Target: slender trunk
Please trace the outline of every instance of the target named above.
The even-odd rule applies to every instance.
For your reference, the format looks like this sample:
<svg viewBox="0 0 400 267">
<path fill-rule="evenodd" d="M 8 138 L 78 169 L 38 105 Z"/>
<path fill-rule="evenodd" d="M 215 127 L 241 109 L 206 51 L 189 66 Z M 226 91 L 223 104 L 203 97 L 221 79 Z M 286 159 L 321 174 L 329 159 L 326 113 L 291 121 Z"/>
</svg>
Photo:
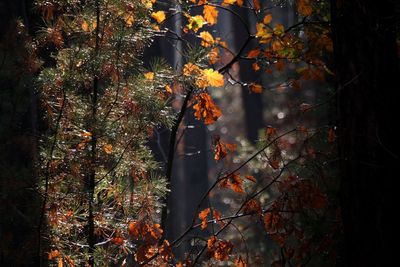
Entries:
<svg viewBox="0 0 400 267">
<path fill-rule="evenodd" d="M 97 72 L 97 67 L 95 67 L 94 74 L 93 84 L 92 107 L 92 128 L 91 126 L 92 134 L 91 144 L 90 159 L 90 169 L 88 185 L 88 213 L 88 238 L 87 240 L 89 248 L 89 265 L 94 266 L 95 235 L 94 214 L 93 208 L 94 202 L 95 185 L 96 171 L 96 165 L 97 133 L 97 108 L 99 85 L 99 80 Z M 96 62 L 99 53 L 100 31 L 100 7 L 99 0 L 96 0 L 95 4 L 96 6 L 96 21 L 97 25 L 95 33 L 95 46 L 94 57 Z"/>
</svg>

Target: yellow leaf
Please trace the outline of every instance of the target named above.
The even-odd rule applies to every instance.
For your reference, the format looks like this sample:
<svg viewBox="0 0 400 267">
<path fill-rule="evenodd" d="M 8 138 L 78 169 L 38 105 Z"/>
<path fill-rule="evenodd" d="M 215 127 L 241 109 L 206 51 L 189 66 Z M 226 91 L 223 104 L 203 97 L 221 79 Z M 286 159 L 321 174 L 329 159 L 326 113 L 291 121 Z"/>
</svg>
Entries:
<svg viewBox="0 0 400 267">
<path fill-rule="evenodd" d="M 63 262 L 62 257 L 59 257 L 58 262 L 58 267 L 63 267 Z"/>
<path fill-rule="evenodd" d="M 272 15 L 270 14 L 268 14 L 264 17 L 263 22 L 265 24 L 269 24 L 272 20 Z"/>
<path fill-rule="evenodd" d="M 260 44 L 267 43 L 271 40 L 272 36 L 272 34 L 266 29 L 264 24 L 262 23 L 257 23 L 256 26 L 256 31 L 257 29 L 256 36 L 256 37 L 261 39 L 260 40 L 259 42 L 262 43 Z"/>
<path fill-rule="evenodd" d="M 202 39 L 201 44 L 201 45 L 205 47 L 209 47 L 215 43 L 213 42 L 215 42 L 213 37 L 209 32 L 205 31 L 204 31 L 200 33 L 200 38 Z"/>
<path fill-rule="evenodd" d="M 172 94 L 173 92 L 173 91 L 170 85 L 166 85 L 165 88 L 165 89 L 167 92 Z"/>
<path fill-rule="evenodd" d="M 165 12 L 163 11 L 156 11 L 158 12 L 154 12 L 150 15 L 159 23 L 163 22 L 166 18 Z"/>
<path fill-rule="evenodd" d="M 207 24 L 213 25 L 217 23 L 218 11 L 216 7 L 207 5 L 205 6 L 204 7 L 203 13 L 205 20 L 209 23 Z"/>
<path fill-rule="evenodd" d="M 105 144 L 103 147 L 104 152 L 108 154 L 111 154 L 113 150 L 113 146 L 110 144 Z"/>
<path fill-rule="evenodd" d="M 203 71 L 203 75 L 204 77 L 207 81 L 210 86 L 219 87 L 223 86 L 224 84 L 224 76 L 217 71 L 212 70 L 214 69 L 206 69 L 204 70 Z"/>
<path fill-rule="evenodd" d="M 237 2 L 235 1 L 237 0 L 224 0 L 223 3 L 225 5 L 231 5 Z"/>
<path fill-rule="evenodd" d="M 147 80 L 153 80 L 154 78 L 154 73 L 152 72 L 148 72 L 144 74 L 144 75 Z"/>
<path fill-rule="evenodd" d="M 205 18 L 199 15 L 195 15 L 197 16 L 190 16 L 189 18 L 189 22 L 187 26 L 187 28 L 193 30 L 195 32 L 199 31 L 197 30 L 201 28 L 202 28 L 205 22 Z"/>
</svg>

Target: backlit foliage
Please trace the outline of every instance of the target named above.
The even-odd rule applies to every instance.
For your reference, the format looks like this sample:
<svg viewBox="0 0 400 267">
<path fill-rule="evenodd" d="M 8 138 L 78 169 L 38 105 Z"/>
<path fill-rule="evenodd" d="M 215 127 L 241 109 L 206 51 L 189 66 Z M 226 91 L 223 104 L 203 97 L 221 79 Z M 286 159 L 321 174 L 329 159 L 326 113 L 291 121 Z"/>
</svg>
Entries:
<svg viewBox="0 0 400 267">
<path fill-rule="evenodd" d="M 223 142 L 223 137 L 214 137 L 212 144 L 213 157 L 222 168 L 198 206 L 191 226 L 175 241 L 165 239 L 162 219 L 167 213 L 165 194 L 169 194 L 168 186 L 145 144 L 156 126 L 171 127 L 170 151 L 174 152 L 180 124 L 187 110 L 192 109 L 196 119 L 210 125 L 217 123 L 224 113 L 213 98 L 213 92 L 230 84 L 239 84 L 254 94 L 263 94 L 267 89 L 260 76 L 284 72 L 289 65 L 294 71 L 280 87 L 300 91 L 307 81 L 324 81 L 331 72 L 326 61 L 332 51 L 332 44 L 330 39 L 328 7 L 325 1 L 295 0 L 299 20 L 293 25 L 284 25 L 273 17 L 271 10 L 285 1 L 197 0 L 181 1 L 178 8 L 156 10 L 166 3 L 154 1 L 100 0 L 95 1 L 37 1 L 37 8 L 49 26 L 36 38 L 42 49 L 52 49 L 52 63 L 42 69 L 38 80 L 47 129 L 42 141 L 41 186 L 44 197 L 43 211 L 46 216 L 49 230 L 46 239 L 50 245 L 47 255 L 52 264 L 83 265 L 87 263 L 108 266 L 129 264 L 144 266 L 193 266 L 203 261 L 212 266 L 285 266 L 301 266 L 312 258 L 325 263 L 323 256 L 333 251 L 336 233 L 341 230 L 335 220 L 339 213 L 330 202 L 324 164 L 334 156 L 335 131 L 330 127 L 311 128 L 301 124 L 290 130 L 266 127 L 255 146 L 239 139 L 240 146 Z M 183 67 L 174 73 L 162 60 L 155 60 L 149 69 L 144 68 L 141 59 L 142 50 L 150 44 L 153 35 L 182 42 Z M 222 12 L 226 12 L 245 26 L 248 34 L 242 38 L 243 44 L 236 49 L 231 48 L 211 27 L 217 25 Z M 272 256 L 265 263 L 257 253 L 248 252 L 246 237 L 241 231 L 261 224 L 267 240 L 274 241 Z M 240 81 L 232 71 L 240 60 L 249 61 L 258 78 L 248 83 Z M 195 244 L 183 259 L 176 259 L 171 250 L 188 239 Z M 224 194 L 231 199 L 231 205 L 220 212 L 214 207 L 223 204 L 205 200 L 215 194 Z M 176 15 L 182 20 L 181 34 L 168 29 L 165 24 Z M 176 98 L 184 98 L 179 113 L 174 115 L 168 103 Z M 253 25 L 249 25 L 236 13 L 238 9 L 251 13 Z M 167 160 L 167 181 L 171 182 L 174 153 Z M 303 102 L 300 111 L 304 113 L 314 108 Z M 190 237 L 199 228 L 203 234 L 202 238 Z M 324 216 L 335 223 L 323 223 Z M 318 228 L 314 233 L 310 226 Z"/>
</svg>

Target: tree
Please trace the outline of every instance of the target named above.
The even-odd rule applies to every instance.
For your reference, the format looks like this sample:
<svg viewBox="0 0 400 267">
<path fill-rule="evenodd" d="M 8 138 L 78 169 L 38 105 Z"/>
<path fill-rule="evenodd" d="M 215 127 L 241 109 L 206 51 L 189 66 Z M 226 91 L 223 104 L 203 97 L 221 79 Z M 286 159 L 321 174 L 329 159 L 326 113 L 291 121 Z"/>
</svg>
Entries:
<svg viewBox="0 0 400 267">
<path fill-rule="evenodd" d="M 308 0 L 287 1 L 195 0 L 180 2 L 172 6 L 168 1 L 142 0 L 51 1 L 37 0 L 34 8 L 38 18 L 44 21 L 41 28 L 30 35 L 25 31 L 24 47 L 31 52 L 26 58 L 27 65 L 36 76 L 35 86 L 39 100 L 40 124 L 37 189 L 41 200 L 36 231 L 42 265 L 74 266 L 78 265 L 99 266 L 194 266 L 203 263 L 211 265 L 259 266 L 336 265 L 342 258 L 336 254 L 342 232 L 337 194 L 339 185 L 336 170 L 337 154 L 335 140 L 340 139 L 340 156 L 344 159 L 362 156 L 365 151 L 351 136 L 360 128 L 371 134 L 365 140 L 374 150 L 373 157 L 385 152 L 387 157 L 374 163 L 395 165 L 397 158 L 387 148 L 385 135 L 371 142 L 373 123 L 362 119 L 360 109 L 351 121 L 345 112 L 354 99 L 362 108 L 365 100 L 345 89 L 357 88 L 355 80 L 373 76 L 375 69 L 366 68 L 367 77 L 354 71 L 364 66 L 364 55 L 370 52 L 381 54 L 362 42 L 364 35 L 351 36 L 344 28 L 348 13 L 354 5 L 333 6 L 336 68 L 332 68 L 331 8 L 326 1 Z M 232 84 L 241 86 L 247 109 L 258 116 L 251 122 L 247 116 L 247 133 L 242 136 L 213 135 L 209 140 L 203 138 L 206 129 L 216 129 L 219 120 L 228 115 L 221 99 Z M 360 165 L 352 160 L 342 160 L 343 175 L 342 200 L 356 204 L 348 207 L 343 204 L 344 224 L 347 236 L 355 235 L 357 241 L 364 237 L 350 227 L 367 218 L 367 210 L 355 205 L 374 192 L 371 181 L 361 196 L 355 195 L 363 185 L 361 180 L 353 179 Z M 197 203 L 188 202 L 193 213 L 186 229 L 171 236 L 167 222 L 172 213 L 169 199 L 175 194 L 177 151 L 184 151 L 185 173 L 190 175 L 184 183 L 193 186 L 182 195 L 199 198 Z M 162 42 L 171 42 L 181 56 L 182 67 L 170 67 L 165 60 L 156 57 L 143 64 L 143 52 L 155 36 Z M 147 141 L 161 129 L 171 129 L 165 162 L 155 162 Z M 236 31 L 236 47 L 232 48 L 223 33 L 215 30 L 222 17 L 241 26 L 242 31 Z M 337 95 L 339 101 L 339 123 L 337 128 L 318 118 Z M 277 110 L 266 124 L 259 106 L 272 91 L 280 100 Z M 282 19 L 275 9 L 284 6 L 296 13 L 291 22 Z M 203 148 L 200 162 L 188 149 L 197 151 L 199 142 L 203 147 L 210 143 L 209 150 Z M 348 45 L 359 45 L 361 53 L 355 56 L 348 54 Z M 339 79 L 339 89 L 335 92 L 329 82 L 337 72 Z M 321 99 L 306 96 L 313 88 L 323 92 L 311 94 L 329 97 Z M 169 20 L 179 20 L 181 27 L 173 29 L 168 26 Z M 382 84 L 390 84 L 390 74 L 384 72 Z M 389 126 L 376 118 L 378 130 Z M 357 262 L 358 252 L 347 258 L 349 262 Z M 388 31 L 381 37 L 393 40 L 392 32 Z M 347 59 L 351 59 L 354 67 L 348 70 Z M 377 219 L 380 205 L 372 210 Z M 360 15 L 360 20 L 352 18 L 356 23 L 368 18 Z M 370 251 L 366 244 L 359 252 Z M 356 216 L 352 218 L 353 207 L 357 208 Z M 199 185 L 208 185 L 205 193 Z M 356 244 L 345 242 L 348 249 Z M 373 7 L 365 4 L 365 11 Z M 366 92 L 375 92 L 373 86 Z M 353 119 L 360 122 L 354 127 Z"/>
<path fill-rule="evenodd" d="M 396 39 L 396 30 L 398 26 L 398 5 L 393 1 L 384 1 L 378 3 L 371 1 L 349 3 L 351 2 L 332 1 L 333 23 L 333 37 L 335 52 L 336 75 L 338 83 L 337 96 L 337 103 L 341 168 L 341 197 L 345 238 L 346 261 L 345 266 L 385 266 L 393 264 L 392 258 L 387 256 L 393 254 L 393 248 L 390 244 L 394 241 L 394 234 L 397 230 L 393 223 L 392 215 L 394 210 L 395 196 L 394 178 L 399 160 L 397 153 L 393 148 L 398 141 L 396 132 L 392 130 L 396 104 L 396 100 L 393 89 L 397 87 L 396 77 L 399 73 Z"/>
</svg>

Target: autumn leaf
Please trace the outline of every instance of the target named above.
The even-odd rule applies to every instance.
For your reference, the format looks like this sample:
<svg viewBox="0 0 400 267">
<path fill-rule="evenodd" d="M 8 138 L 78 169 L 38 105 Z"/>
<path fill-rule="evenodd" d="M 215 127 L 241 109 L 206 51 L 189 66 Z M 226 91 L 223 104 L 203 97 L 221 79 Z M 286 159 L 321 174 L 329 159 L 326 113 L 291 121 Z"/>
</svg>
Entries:
<svg viewBox="0 0 400 267">
<path fill-rule="evenodd" d="M 250 181 L 254 183 L 258 182 L 257 181 L 255 177 L 251 175 L 245 175 L 245 178 Z"/>
<path fill-rule="evenodd" d="M 254 49 L 248 52 L 247 57 L 250 58 L 254 58 L 258 57 L 260 53 L 260 49 L 259 48 L 255 48 L 257 49 Z"/>
<path fill-rule="evenodd" d="M 219 49 L 217 47 L 213 47 L 215 48 L 212 48 L 210 52 L 208 54 L 208 60 L 210 64 L 215 64 L 219 59 Z"/>
<path fill-rule="evenodd" d="M 273 33 L 277 36 L 278 36 L 282 37 L 285 33 L 284 26 L 281 24 L 276 24 L 274 28 L 273 29 Z"/>
<path fill-rule="evenodd" d="M 258 84 L 253 83 L 249 85 L 249 88 L 251 92 L 256 93 L 262 93 L 263 89 L 263 87 L 262 86 Z"/>
<path fill-rule="evenodd" d="M 262 211 L 261 204 L 257 200 L 253 198 L 253 199 L 248 200 L 245 204 L 244 208 L 244 212 L 247 214 L 253 214 L 262 215 Z"/>
<path fill-rule="evenodd" d="M 218 239 L 214 236 L 213 236 L 207 240 L 207 248 L 210 255 L 217 260 L 222 261 L 227 260 L 232 251 L 233 247 L 233 245 L 229 242 L 225 240 L 220 240 Z"/>
<path fill-rule="evenodd" d="M 255 71 L 259 71 L 260 70 L 260 66 L 259 66 L 258 62 L 254 62 L 252 65 L 252 69 Z"/>
<path fill-rule="evenodd" d="M 165 87 L 166 92 L 170 93 L 171 95 L 173 92 L 172 87 L 171 86 L 167 84 Z"/>
<path fill-rule="evenodd" d="M 144 74 L 145 78 L 148 80 L 153 80 L 154 78 L 154 72 L 148 72 Z"/>
<path fill-rule="evenodd" d="M 260 11 L 261 9 L 261 7 L 260 0 L 253 0 L 254 8 L 256 11 Z"/>
<path fill-rule="evenodd" d="M 50 250 L 50 252 L 48 254 L 48 259 L 51 260 L 56 259 L 54 258 L 60 257 L 60 252 L 57 250 Z"/>
<path fill-rule="evenodd" d="M 263 23 L 257 23 L 256 26 L 256 37 L 260 39 L 259 42 L 262 44 L 267 43 L 271 40 L 272 36 L 271 32 L 267 29 Z"/>
<path fill-rule="evenodd" d="M 312 8 L 309 2 L 309 0 L 298 0 L 297 3 L 297 9 L 299 13 L 303 16 L 308 16 L 312 15 Z"/>
<path fill-rule="evenodd" d="M 123 245 L 124 241 L 125 240 L 121 237 L 115 237 L 113 238 L 112 239 L 112 243 L 116 244 L 117 245 Z"/>
<path fill-rule="evenodd" d="M 195 111 L 195 117 L 199 120 L 203 119 L 205 124 L 211 124 L 215 122 L 221 115 L 221 111 L 215 104 L 210 96 L 206 93 L 202 93 L 196 97 L 197 103 L 192 107 Z"/>
<path fill-rule="evenodd" d="M 209 47 L 213 45 L 215 41 L 214 40 L 213 36 L 208 32 L 206 31 L 204 31 L 199 34 L 199 35 L 202 40 L 201 43 L 201 45 L 205 47 Z"/>
<path fill-rule="evenodd" d="M 89 30 L 89 25 L 87 21 L 83 21 L 81 25 L 82 30 L 86 32 L 90 31 Z"/>
<path fill-rule="evenodd" d="M 189 23 L 187 24 L 187 28 L 196 32 L 201 28 L 202 28 L 205 22 L 205 18 L 204 17 L 200 15 L 195 15 L 197 16 L 189 16 Z"/>
<path fill-rule="evenodd" d="M 213 25 L 217 23 L 218 11 L 216 7 L 208 5 L 205 5 L 203 10 L 203 14 L 206 21 L 207 21 L 209 25 Z"/>
<path fill-rule="evenodd" d="M 242 180 L 238 174 L 231 174 L 228 178 L 228 179 L 230 183 L 231 189 L 238 193 L 244 193 L 243 184 Z"/>
<path fill-rule="evenodd" d="M 157 22 L 158 23 L 162 23 L 166 18 L 165 12 L 163 11 L 159 11 L 151 13 L 152 18 L 154 18 Z"/>
<path fill-rule="evenodd" d="M 243 260 L 241 256 L 238 256 L 240 257 L 236 258 L 234 262 L 235 266 L 236 267 L 247 267 L 247 265 L 244 259 Z"/>
<path fill-rule="evenodd" d="M 203 229 L 207 228 L 207 218 L 210 212 L 210 208 L 205 208 L 207 209 L 202 210 L 199 214 L 198 216 L 201 221 L 201 228 Z"/>
<path fill-rule="evenodd" d="M 236 3 L 238 1 L 236 0 L 224 0 L 222 4 L 225 6 L 228 5 L 232 5 Z"/>
<path fill-rule="evenodd" d="M 270 14 L 268 14 L 264 16 L 263 21 L 264 24 L 269 24 L 272 20 L 272 15 Z"/>
<path fill-rule="evenodd" d="M 265 131 L 266 136 L 267 138 L 271 138 L 271 137 L 276 135 L 277 133 L 277 129 L 273 127 L 268 126 Z"/>
<path fill-rule="evenodd" d="M 113 146 L 110 144 L 105 144 L 103 147 L 104 152 L 108 154 L 111 154 L 113 150 Z"/>
<path fill-rule="evenodd" d="M 193 76 L 201 74 L 202 71 L 201 70 L 198 66 L 194 64 L 189 62 L 190 63 L 186 63 L 183 68 L 183 75 L 186 76 Z"/>
<path fill-rule="evenodd" d="M 220 87 L 224 85 L 224 79 L 223 75 L 219 73 L 219 72 L 212 69 L 206 69 L 204 70 L 203 71 L 203 76 L 208 83 L 209 86 L 218 87 Z"/>
<path fill-rule="evenodd" d="M 128 14 L 124 16 L 124 20 L 125 22 L 128 26 L 132 26 L 135 20 L 133 15 L 132 14 Z"/>
<path fill-rule="evenodd" d="M 235 151 L 236 149 L 236 145 L 234 144 L 225 143 L 221 141 L 219 135 L 215 136 L 213 141 L 214 151 L 214 159 L 218 161 L 219 160 L 223 159 L 227 155 L 228 151 Z"/>
</svg>

